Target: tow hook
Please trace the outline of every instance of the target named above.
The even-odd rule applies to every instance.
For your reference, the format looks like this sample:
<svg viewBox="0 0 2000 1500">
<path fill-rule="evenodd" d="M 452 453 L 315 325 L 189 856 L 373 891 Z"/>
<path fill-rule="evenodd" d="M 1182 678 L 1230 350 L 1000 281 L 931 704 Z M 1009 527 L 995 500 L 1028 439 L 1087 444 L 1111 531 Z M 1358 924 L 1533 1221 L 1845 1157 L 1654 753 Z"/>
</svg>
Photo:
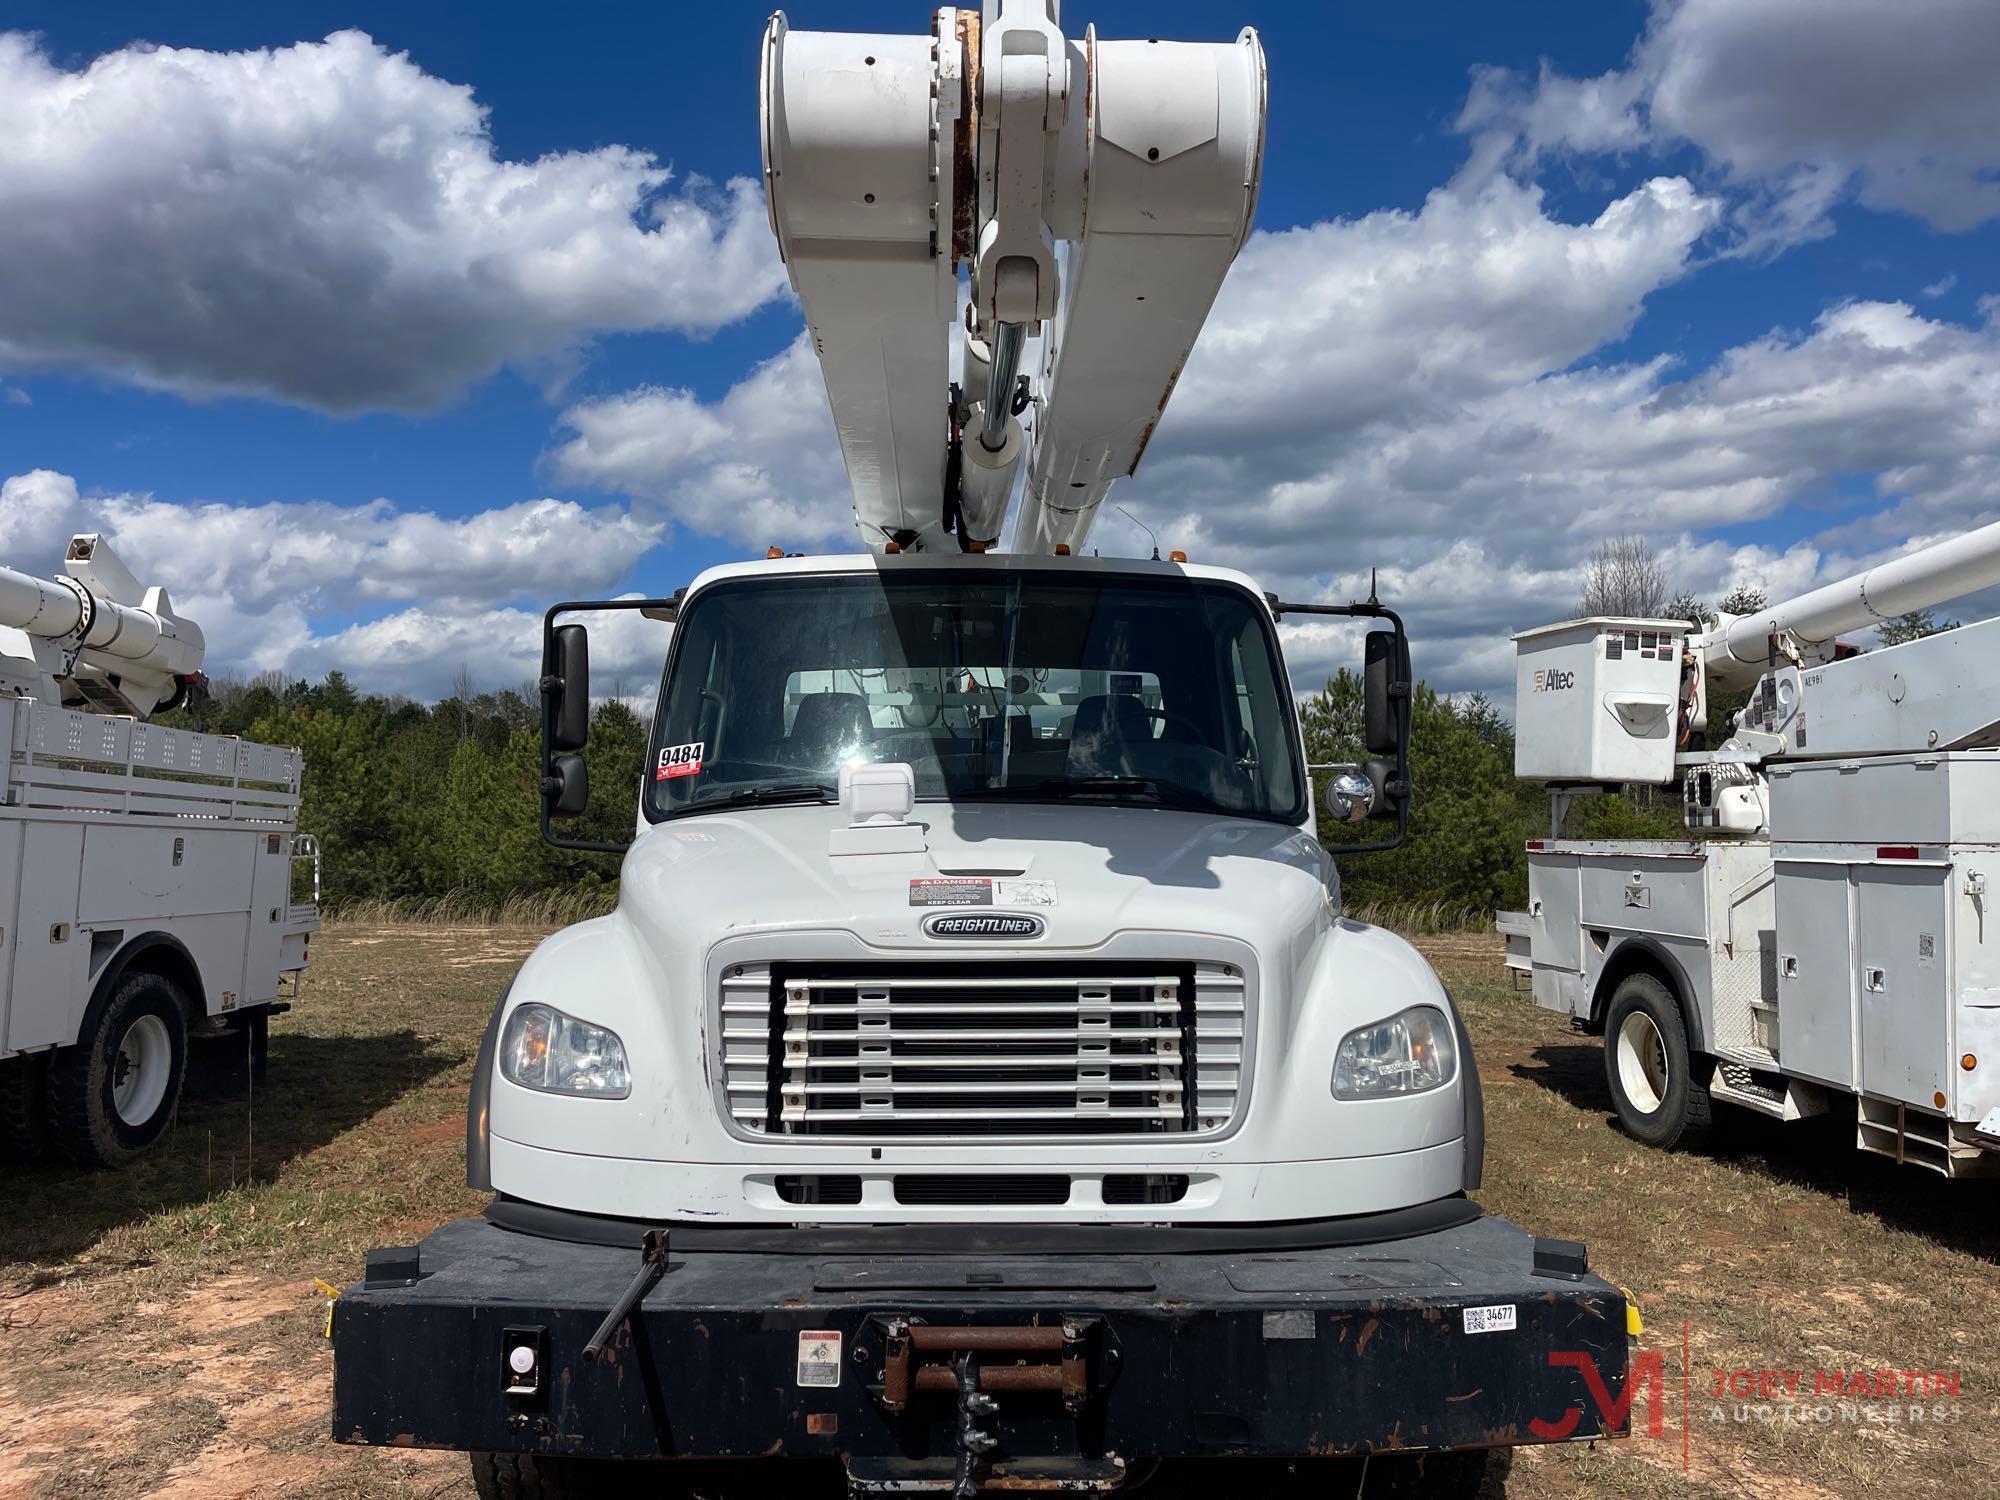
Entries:
<svg viewBox="0 0 2000 1500">
<path fill-rule="evenodd" d="M 980 1419 L 998 1413 L 998 1400 L 979 1391 L 975 1352 L 967 1348 L 959 1353 L 953 1363 L 957 1392 L 956 1439 L 959 1455 L 953 1492 L 954 1500 L 975 1500 L 990 1451 L 997 1445 L 997 1436 L 978 1425 Z"/>
</svg>

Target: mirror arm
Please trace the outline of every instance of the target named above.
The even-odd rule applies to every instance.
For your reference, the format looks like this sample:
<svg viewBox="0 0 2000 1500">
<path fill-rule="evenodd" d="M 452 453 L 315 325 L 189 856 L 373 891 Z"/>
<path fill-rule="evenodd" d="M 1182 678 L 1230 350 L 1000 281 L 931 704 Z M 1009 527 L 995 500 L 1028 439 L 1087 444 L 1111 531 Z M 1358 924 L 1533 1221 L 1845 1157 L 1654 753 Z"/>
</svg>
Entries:
<svg viewBox="0 0 2000 1500">
<path fill-rule="evenodd" d="M 1387 685 L 1391 702 L 1400 706 L 1394 776 L 1382 783 L 1383 794 L 1397 794 L 1396 832 L 1389 838 L 1362 843 L 1329 845 L 1329 852 L 1338 857 L 1353 854 L 1390 851 L 1408 842 L 1411 783 L 1409 768 L 1409 751 L 1413 714 L 1413 680 L 1393 680 Z M 1267 604 L 1276 619 L 1291 614 L 1353 618 L 1376 618 L 1386 620 L 1399 640 L 1408 641 L 1401 615 L 1373 599 L 1338 605 L 1282 602 L 1275 594 L 1265 594 Z"/>
</svg>

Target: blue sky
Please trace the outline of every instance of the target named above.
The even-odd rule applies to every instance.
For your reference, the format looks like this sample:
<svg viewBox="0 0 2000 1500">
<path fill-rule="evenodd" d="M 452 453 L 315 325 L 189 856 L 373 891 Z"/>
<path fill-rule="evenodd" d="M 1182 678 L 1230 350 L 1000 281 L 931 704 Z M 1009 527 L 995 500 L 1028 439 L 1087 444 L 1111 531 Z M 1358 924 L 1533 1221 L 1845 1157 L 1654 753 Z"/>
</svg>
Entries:
<svg viewBox="0 0 2000 1500">
<path fill-rule="evenodd" d="M 492 685 L 525 673 L 535 606 L 580 587 L 662 589 L 771 541 L 819 550 L 849 546 L 838 464 L 758 206 L 725 185 L 757 174 L 756 68 L 759 7 L 12 4 L 0 82 L 0 286 L 0 560 L 47 572 L 69 527 L 101 527 L 211 628 L 211 671 L 347 669 L 384 689 L 436 693 L 462 664 Z M 1869 0 L 1825 0 L 1808 36 L 1784 0 L 1403 6 L 1069 5 L 1068 28 L 1203 41 L 1258 26 L 1271 64 L 1271 127 L 1258 225 L 1145 470 L 1111 496 L 1203 556 L 1251 567 L 1287 590 L 1340 596 L 1374 564 L 1410 602 L 1427 676 L 1451 689 L 1505 684 L 1505 632 L 1565 611 L 1581 560 L 1604 535 L 1646 533 L 1685 586 L 1710 597 L 1743 580 L 1784 593 L 1904 545 L 2000 514 L 1992 271 L 1998 256 L 2000 9 L 1983 0 L 1912 0 L 1892 26 Z M 531 228 L 503 205 L 470 216 L 417 200 L 470 154 L 475 188 L 500 172 L 534 206 Z M 924 7 L 828 4 L 790 9 L 796 28 L 920 31 Z M 1302 681 L 1334 663 L 1307 634 L 1296 645 Z M 651 233 L 661 201 L 684 217 L 674 245 Z M 266 87 L 241 88 L 243 54 L 261 49 Z M 1095 540 L 1130 551 L 1138 533 L 1107 519 Z M 578 281 L 552 288 L 539 255 L 560 255 Z M 648 154 L 675 176 L 639 182 L 630 152 Z"/>
</svg>

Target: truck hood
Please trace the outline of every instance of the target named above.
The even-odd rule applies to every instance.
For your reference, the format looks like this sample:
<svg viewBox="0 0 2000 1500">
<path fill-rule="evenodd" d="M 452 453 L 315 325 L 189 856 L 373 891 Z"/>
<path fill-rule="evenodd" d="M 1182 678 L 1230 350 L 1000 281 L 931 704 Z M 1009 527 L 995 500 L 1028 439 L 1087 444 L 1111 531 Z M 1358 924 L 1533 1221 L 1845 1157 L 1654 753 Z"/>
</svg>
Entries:
<svg viewBox="0 0 2000 1500">
<path fill-rule="evenodd" d="M 1031 943 L 1035 950 L 1095 948 L 1116 933 L 1137 930 L 1221 933 L 1270 952 L 1270 943 L 1312 929 L 1315 910 L 1338 898 L 1332 862 L 1315 839 L 1293 826 L 1155 808 L 1100 804 L 970 805 L 924 803 L 912 814 L 925 846 L 918 852 L 832 853 L 829 838 L 848 823 L 840 808 L 811 805 L 681 817 L 649 828 L 628 852 L 622 874 L 621 907 L 656 953 L 680 953 L 741 933 L 841 929 L 881 948 L 937 947 L 921 922 L 939 908 L 1031 912 L 1046 921 L 1046 932 Z"/>
<path fill-rule="evenodd" d="M 904 852 L 832 853 L 848 823 L 840 808 L 809 805 L 699 814 L 648 827 L 626 854 L 618 911 L 551 935 L 525 963 L 493 1022 L 497 1048 L 510 1009 L 542 1004 L 617 1034 L 632 1064 L 628 1098 L 562 1097 L 482 1074 L 490 1086 L 490 1185 L 506 1194 L 585 1213 L 766 1222 L 962 1219 L 968 1214 L 1116 1220 L 1159 1216 L 1159 1205 L 1101 1203 L 1038 1208 L 906 1206 L 889 1196 L 896 1171 L 1186 1172 L 1191 1182 L 1176 1219 L 1231 1223 L 1377 1212 L 1458 1192 L 1465 1180 L 1466 1084 L 1404 1098 L 1340 1101 L 1329 1087 L 1335 1056 L 1347 1032 L 1416 1004 L 1451 1006 L 1422 957 L 1391 933 L 1339 918 L 1330 858 L 1294 826 L 1127 805 L 920 804 L 921 846 Z M 894 961 L 1096 958 L 1236 968 L 1245 984 L 1243 1108 L 1227 1132 L 1017 1140 L 971 1136 L 913 1141 L 744 1135 L 731 1125 L 720 1051 L 724 976 L 730 967 L 789 961 L 869 963 L 876 954 Z M 779 1172 L 864 1174 L 871 1183 L 861 1204 L 797 1203 L 779 1195 Z M 1031 913 L 1047 925 L 1041 933 L 932 936 L 922 924 L 937 913 Z"/>
</svg>

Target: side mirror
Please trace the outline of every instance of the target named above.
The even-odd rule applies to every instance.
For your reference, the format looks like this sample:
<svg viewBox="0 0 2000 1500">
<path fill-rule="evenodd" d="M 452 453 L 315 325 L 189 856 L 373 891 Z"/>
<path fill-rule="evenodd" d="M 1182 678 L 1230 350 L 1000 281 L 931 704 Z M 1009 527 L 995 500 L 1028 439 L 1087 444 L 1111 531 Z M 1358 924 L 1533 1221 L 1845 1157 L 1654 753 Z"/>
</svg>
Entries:
<svg viewBox="0 0 2000 1500">
<path fill-rule="evenodd" d="M 549 773 L 541 779 L 541 793 L 549 816 L 553 819 L 575 818 L 585 810 L 589 796 L 587 764 L 579 754 L 562 754 L 554 757 L 549 764 Z"/>
<path fill-rule="evenodd" d="M 1368 755 L 1396 757 L 1401 749 L 1401 727 L 1410 687 L 1411 671 L 1406 640 L 1399 631 L 1374 631 L 1364 636 L 1364 704 L 1363 743 Z"/>
<path fill-rule="evenodd" d="M 1368 776 L 1357 771 L 1349 770 L 1336 775 L 1325 784 L 1323 800 L 1328 811 L 1339 821 L 1347 823 L 1360 823 L 1374 814 L 1377 798 L 1377 783 Z"/>
<path fill-rule="evenodd" d="M 582 624 L 561 624 L 553 631 L 541 685 L 550 718 L 549 746 L 558 751 L 582 750 L 588 739 L 590 708 L 587 630 Z"/>
</svg>

